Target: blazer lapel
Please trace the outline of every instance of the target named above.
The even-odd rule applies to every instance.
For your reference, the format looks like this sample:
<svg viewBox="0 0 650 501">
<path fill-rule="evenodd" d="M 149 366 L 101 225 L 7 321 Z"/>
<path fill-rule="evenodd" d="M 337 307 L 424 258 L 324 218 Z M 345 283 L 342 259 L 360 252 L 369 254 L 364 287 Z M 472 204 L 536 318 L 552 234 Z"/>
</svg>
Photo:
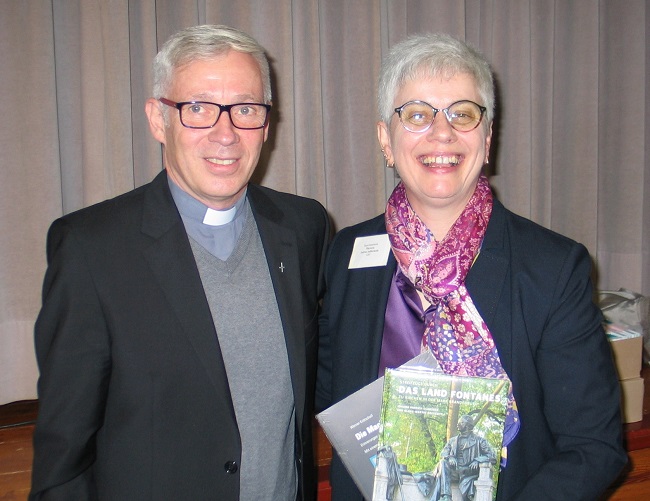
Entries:
<svg viewBox="0 0 650 501">
<path fill-rule="evenodd" d="M 363 343 L 368 343 L 368 350 L 363 350 L 367 354 L 361 362 L 361 372 L 368 383 L 377 378 L 379 366 L 385 319 L 386 307 L 391 283 L 397 264 L 393 253 L 389 250 L 387 265 L 347 271 L 353 274 L 358 273 L 363 274 L 362 280 L 351 282 L 360 284 L 352 296 L 358 295 L 358 301 L 365 303 L 360 312 L 365 312 L 365 317 L 360 318 L 358 342 Z M 360 236 L 366 236 L 386 234 L 385 221 L 383 217 L 376 217 L 376 226 L 371 227 Z"/>
<path fill-rule="evenodd" d="M 306 389 L 305 345 L 303 319 L 303 301 L 301 293 L 301 271 L 295 230 L 284 225 L 282 210 L 262 192 L 253 185 L 249 185 L 248 195 L 265 253 L 283 327 L 294 395 L 297 422 L 302 423 Z"/>
<path fill-rule="evenodd" d="M 503 206 L 495 200 L 492 214 L 478 258 L 470 270 L 466 278 L 466 285 L 469 293 L 480 314 L 495 338 L 501 359 L 511 359 L 512 352 L 509 340 L 497 338 L 497 333 L 503 330 L 491 328 L 504 320 L 496 317 L 496 313 L 503 291 L 509 266 L 509 260 L 504 251 L 505 225 L 505 217 Z"/>
<path fill-rule="evenodd" d="M 387 264 L 381 267 L 372 268 L 367 271 L 365 282 L 365 310 L 367 314 L 365 321 L 369 335 L 368 339 L 371 339 L 369 354 L 369 359 L 365 361 L 364 373 L 368 378 L 376 379 L 378 374 L 385 319 L 386 307 L 391 283 L 396 267 L 396 261 L 392 252 L 390 251 Z"/>
<path fill-rule="evenodd" d="M 153 243 L 143 251 L 146 260 L 151 268 L 153 274 L 167 297 L 170 309 L 174 312 L 186 336 L 189 340 L 215 388 L 223 395 L 229 395 L 229 390 L 226 373 L 211 314 L 185 229 L 168 187 L 167 174 L 163 171 L 151 184 L 145 196 L 142 224 L 142 231 L 154 239 Z"/>
</svg>

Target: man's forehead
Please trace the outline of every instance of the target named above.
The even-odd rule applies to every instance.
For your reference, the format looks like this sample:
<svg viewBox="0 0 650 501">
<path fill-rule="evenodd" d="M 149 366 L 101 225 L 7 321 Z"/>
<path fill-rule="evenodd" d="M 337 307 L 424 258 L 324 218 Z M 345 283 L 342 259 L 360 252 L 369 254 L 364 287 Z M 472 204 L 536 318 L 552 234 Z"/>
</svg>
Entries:
<svg viewBox="0 0 650 501">
<path fill-rule="evenodd" d="M 177 67 L 173 73 L 170 87 L 182 93 L 185 99 L 209 101 L 222 95 L 225 90 L 228 94 L 230 99 L 240 99 L 244 101 L 259 100 L 263 97 L 263 84 L 261 72 L 258 62 L 249 54 L 236 51 L 231 51 L 227 53 L 193 60 L 181 66 Z"/>
</svg>

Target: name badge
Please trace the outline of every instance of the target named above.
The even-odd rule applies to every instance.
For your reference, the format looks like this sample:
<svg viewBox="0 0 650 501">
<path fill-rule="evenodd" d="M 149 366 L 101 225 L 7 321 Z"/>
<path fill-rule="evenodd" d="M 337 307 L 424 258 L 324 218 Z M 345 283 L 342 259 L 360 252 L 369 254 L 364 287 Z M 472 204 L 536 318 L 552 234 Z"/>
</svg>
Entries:
<svg viewBox="0 0 650 501">
<path fill-rule="evenodd" d="M 388 234 L 382 234 L 356 238 L 353 248 L 348 268 L 351 269 L 385 266 L 387 263 L 390 250 L 390 244 Z"/>
</svg>

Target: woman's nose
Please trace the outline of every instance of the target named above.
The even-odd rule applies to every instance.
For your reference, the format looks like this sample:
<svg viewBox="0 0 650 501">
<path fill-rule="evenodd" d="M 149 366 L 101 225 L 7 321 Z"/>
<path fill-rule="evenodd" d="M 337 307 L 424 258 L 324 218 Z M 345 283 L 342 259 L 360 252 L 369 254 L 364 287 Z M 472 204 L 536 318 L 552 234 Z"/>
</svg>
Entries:
<svg viewBox="0 0 650 501">
<path fill-rule="evenodd" d="M 447 119 L 444 111 L 440 110 L 435 113 L 434 118 L 427 132 L 427 136 L 433 139 L 447 141 L 455 135 L 455 131 Z"/>
</svg>

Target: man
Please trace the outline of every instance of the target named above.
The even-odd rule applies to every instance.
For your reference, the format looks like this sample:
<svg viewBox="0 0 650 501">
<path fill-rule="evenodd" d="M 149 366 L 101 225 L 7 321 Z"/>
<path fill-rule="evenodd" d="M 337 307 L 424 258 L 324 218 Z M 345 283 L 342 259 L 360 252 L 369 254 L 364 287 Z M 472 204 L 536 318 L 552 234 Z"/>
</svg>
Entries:
<svg viewBox="0 0 650 501">
<path fill-rule="evenodd" d="M 387 475 L 387 483 L 385 500 L 394 500 L 395 489 L 399 487 L 401 492 L 403 482 L 400 467 L 397 462 L 397 456 L 393 451 L 391 446 L 386 446 L 379 450 L 378 455 L 383 457 L 386 465 Z"/>
<path fill-rule="evenodd" d="M 458 435 L 451 437 L 441 452 L 441 465 L 440 489 L 442 501 L 452 501 L 451 484 L 452 480 L 458 481 L 460 490 L 464 501 L 474 500 L 476 490 L 473 482 L 479 477 L 479 463 L 496 463 L 495 453 L 487 440 L 473 433 L 474 423 L 473 418 L 468 415 L 462 415 L 457 423 Z"/>
<path fill-rule="evenodd" d="M 145 104 L 152 134 L 162 144 L 165 170 L 149 184 L 124 195 L 59 219 L 49 229 L 47 251 L 49 264 L 44 283 L 43 306 L 34 330 L 39 368 L 39 414 L 34 437 L 34 463 L 31 499 L 187 500 L 313 500 L 315 494 L 310 426 L 317 342 L 317 312 L 321 289 L 320 272 L 330 229 L 326 212 L 318 202 L 248 184 L 268 134 L 271 93 L 268 63 L 262 48 L 246 34 L 225 26 L 199 26 L 180 31 L 166 43 L 154 61 L 154 97 Z"/>
</svg>

